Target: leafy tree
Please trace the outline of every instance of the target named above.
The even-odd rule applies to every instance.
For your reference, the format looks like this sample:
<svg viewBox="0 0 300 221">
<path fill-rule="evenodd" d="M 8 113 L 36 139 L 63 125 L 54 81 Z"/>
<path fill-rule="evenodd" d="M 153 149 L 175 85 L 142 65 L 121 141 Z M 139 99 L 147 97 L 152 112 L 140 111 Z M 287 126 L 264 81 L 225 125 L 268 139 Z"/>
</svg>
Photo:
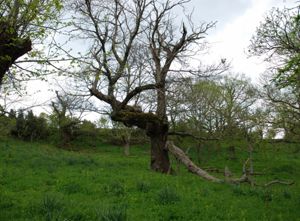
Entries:
<svg viewBox="0 0 300 221">
<path fill-rule="evenodd" d="M 60 0 L 0 0 L 0 87 L 2 84 L 5 76 L 17 59 L 31 51 L 35 40 L 41 39 L 46 37 L 46 31 L 50 21 L 54 20 L 59 11 L 62 7 Z"/>
<path fill-rule="evenodd" d="M 9 137 L 11 132 L 15 127 L 16 121 L 16 116 L 9 115 L 9 116 L 4 115 L 0 115 L 0 137 Z"/>
<path fill-rule="evenodd" d="M 253 36 L 250 47 L 250 54 L 264 57 L 273 64 L 273 70 L 268 73 L 271 74 L 270 81 L 265 82 L 265 85 L 263 93 L 266 100 L 273 109 L 270 113 L 270 123 L 272 123 L 274 127 L 280 127 L 285 129 L 286 135 L 293 133 L 300 134 L 296 128 L 300 125 L 300 68 L 300 44 L 299 40 L 300 32 L 300 21 L 299 6 L 289 9 L 286 8 L 281 10 L 276 8 L 272 9 L 267 15 L 265 19 L 257 29 L 256 34 Z"/>
<path fill-rule="evenodd" d="M 299 78 L 300 74 L 299 59 L 300 45 L 299 41 L 300 33 L 300 20 L 299 7 L 289 9 L 285 8 L 281 10 L 277 8 L 273 8 L 267 15 L 265 19 L 256 30 L 256 34 L 252 38 L 249 50 L 250 54 L 257 56 L 262 56 L 269 61 L 274 61 L 275 68 L 277 72 L 273 79 L 277 86 L 282 87 L 292 86 L 293 87 L 299 87 Z"/>
<path fill-rule="evenodd" d="M 19 110 L 18 113 L 16 120 L 16 126 L 14 130 L 13 129 L 12 134 L 19 138 L 23 138 L 24 137 L 25 125 L 26 124 L 25 121 L 24 111 L 23 110 Z"/>
<path fill-rule="evenodd" d="M 46 139 L 48 137 L 49 133 L 47 121 L 42 115 L 40 116 L 36 116 L 34 115 L 32 110 L 28 111 L 26 115 L 25 115 L 23 110 L 19 110 L 16 120 L 16 123 L 15 127 L 11 130 L 12 135 L 24 140 L 33 141 Z"/>
<path fill-rule="evenodd" d="M 178 103 L 180 107 L 176 114 L 180 113 L 180 122 L 181 128 L 175 128 L 175 130 L 183 130 L 199 137 L 208 138 L 229 138 L 240 137 L 246 135 L 247 131 L 254 126 L 253 124 L 254 104 L 258 97 L 257 89 L 250 83 L 250 81 L 242 76 L 227 76 L 214 80 L 203 80 L 193 83 L 189 83 L 181 90 L 183 95 L 181 99 L 178 96 L 174 99 L 179 99 Z"/>
</svg>

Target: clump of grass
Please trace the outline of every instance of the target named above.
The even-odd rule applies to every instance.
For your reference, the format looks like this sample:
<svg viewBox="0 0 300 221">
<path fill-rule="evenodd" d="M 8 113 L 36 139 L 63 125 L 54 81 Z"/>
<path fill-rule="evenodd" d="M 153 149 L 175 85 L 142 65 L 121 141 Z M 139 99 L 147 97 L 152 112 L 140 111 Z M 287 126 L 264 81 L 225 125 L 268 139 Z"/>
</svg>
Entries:
<svg viewBox="0 0 300 221">
<path fill-rule="evenodd" d="M 97 213 L 97 220 L 102 221 L 126 221 L 128 220 L 127 213 L 127 207 L 124 205 L 114 205 L 112 206 L 108 206 L 99 210 Z"/>
<path fill-rule="evenodd" d="M 72 182 L 73 183 L 69 183 L 62 185 L 64 186 L 61 186 L 60 190 L 67 194 L 73 194 L 81 192 L 83 192 L 83 187 L 79 184 L 78 183 L 74 183 Z"/>
<path fill-rule="evenodd" d="M 263 201 L 268 202 L 273 200 L 273 195 L 271 191 L 266 189 L 266 190 L 261 191 L 260 193 L 260 197 Z"/>
<path fill-rule="evenodd" d="M 157 199 L 159 203 L 164 205 L 169 204 L 173 204 L 181 200 L 180 199 L 180 198 L 175 189 L 174 189 L 170 187 L 163 187 L 158 193 L 158 197 Z"/>
<path fill-rule="evenodd" d="M 54 221 L 63 220 L 62 215 L 63 215 L 63 211 L 65 207 L 63 202 L 62 199 L 55 195 L 45 195 L 41 201 L 36 205 L 31 207 L 29 211 L 29 215 L 33 217 L 37 217 L 36 216 L 44 218 L 41 220 L 50 221 Z"/>
<path fill-rule="evenodd" d="M 243 196 L 247 195 L 247 192 L 238 185 L 234 185 L 232 189 L 233 194 L 237 196 Z"/>
<path fill-rule="evenodd" d="M 73 214 L 67 217 L 69 218 L 65 220 L 67 221 L 83 221 L 90 220 L 86 215 L 79 212 L 74 214 Z"/>
<path fill-rule="evenodd" d="M 65 160 L 66 164 L 70 166 L 81 165 L 86 166 L 90 167 L 88 166 L 93 166 L 97 165 L 97 162 L 93 159 L 89 157 L 79 157 L 81 158 L 75 157 L 67 157 Z"/>
<path fill-rule="evenodd" d="M 144 181 L 138 181 L 136 186 L 138 191 L 146 193 L 149 192 L 150 188 L 150 184 Z"/>
<path fill-rule="evenodd" d="M 294 174 L 295 170 L 296 170 L 294 166 L 289 164 L 285 164 L 283 165 L 282 165 L 272 168 L 271 171 L 273 174 L 285 173 Z"/>
<path fill-rule="evenodd" d="M 291 193 L 289 191 L 285 190 L 283 192 L 283 197 L 286 199 L 291 199 L 292 197 Z"/>
<path fill-rule="evenodd" d="M 0 210 L 3 210 L 11 208 L 15 205 L 14 204 L 11 198 L 10 198 L 6 195 L 2 193 L 0 193 Z"/>
<path fill-rule="evenodd" d="M 110 184 L 104 186 L 104 189 L 105 193 L 106 193 L 116 196 L 120 197 L 121 196 L 125 195 L 125 188 L 122 182 L 118 181 L 115 181 Z"/>
</svg>

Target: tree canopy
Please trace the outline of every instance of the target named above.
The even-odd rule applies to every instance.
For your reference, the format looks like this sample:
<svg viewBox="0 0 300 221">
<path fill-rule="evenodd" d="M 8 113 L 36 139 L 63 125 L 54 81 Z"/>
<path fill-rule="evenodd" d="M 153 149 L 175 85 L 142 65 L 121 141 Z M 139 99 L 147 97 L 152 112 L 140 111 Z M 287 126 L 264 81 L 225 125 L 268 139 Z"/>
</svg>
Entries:
<svg viewBox="0 0 300 221">
<path fill-rule="evenodd" d="M 0 86 L 3 82 L 4 78 L 6 74 L 14 75 L 9 70 L 16 61 L 17 59 L 31 51 L 36 40 L 41 39 L 46 37 L 46 30 L 51 28 L 52 24 L 62 7 L 61 0 L 0 0 Z"/>
</svg>

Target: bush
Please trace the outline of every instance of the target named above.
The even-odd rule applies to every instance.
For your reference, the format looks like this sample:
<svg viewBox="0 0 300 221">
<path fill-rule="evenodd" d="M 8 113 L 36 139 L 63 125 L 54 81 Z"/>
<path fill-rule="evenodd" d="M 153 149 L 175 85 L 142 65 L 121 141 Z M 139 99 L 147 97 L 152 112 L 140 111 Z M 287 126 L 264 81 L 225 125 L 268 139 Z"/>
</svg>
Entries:
<svg viewBox="0 0 300 221">
<path fill-rule="evenodd" d="M 11 129 L 11 134 L 14 136 L 24 140 L 30 141 L 34 141 L 46 139 L 49 135 L 49 133 L 47 121 L 43 116 L 39 116 L 39 117 L 35 116 L 32 111 L 28 111 L 27 115 L 24 115 L 24 112 L 20 110 L 16 119 L 15 127 Z"/>
<path fill-rule="evenodd" d="M 13 129 L 14 129 L 16 124 L 16 120 L 14 118 L 10 118 L 5 116 L 0 116 L 0 136 L 3 137 L 8 137 Z"/>
</svg>

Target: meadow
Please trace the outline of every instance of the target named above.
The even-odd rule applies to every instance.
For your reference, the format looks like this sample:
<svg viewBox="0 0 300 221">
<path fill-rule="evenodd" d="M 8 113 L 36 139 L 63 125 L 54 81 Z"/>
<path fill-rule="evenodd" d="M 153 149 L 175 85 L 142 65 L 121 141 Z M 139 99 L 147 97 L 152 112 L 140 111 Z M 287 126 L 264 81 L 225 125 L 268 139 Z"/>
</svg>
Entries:
<svg viewBox="0 0 300 221">
<path fill-rule="evenodd" d="M 82 147 L 74 151 L 66 151 L 44 143 L 33 143 L 8 139 L 0 141 L 0 221 L 7 221 L 99 221 L 156 221 L 179 220 L 192 221 L 207 220 L 211 221 L 228 220 L 296 221 L 300 219 L 300 157 L 299 144 L 262 144 L 255 146 L 253 157 L 255 171 L 262 173 L 254 178 L 262 184 L 274 179 L 292 180 L 296 183 L 290 186 L 282 185 L 273 185 L 268 187 L 254 186 L 247 184 L 234 185 L 210 183 L 190 173 L 172 158 L 172 163 L 177 175 L 164 175 L 153 172 L 149 169 L 149 149 L 145 146 L 132 146 L 130 157 L 124 157 L 122 147 L 100 144 L 88 148 Z M 209 168 L 223 168 L 227 166 L 237 175 L 241 175 L 242 164 L 247 157 L 247 153 L 242 144 L 236 149 L 236 159 L 230 159 L 225 148 L 216 145 L 209 147 L 205 147 L 197 152 L 192 149 L 188 152 L 192 159 L 202 167 Z M 221 177 L 223 174 L 214 174 Z"/>
</svg>

